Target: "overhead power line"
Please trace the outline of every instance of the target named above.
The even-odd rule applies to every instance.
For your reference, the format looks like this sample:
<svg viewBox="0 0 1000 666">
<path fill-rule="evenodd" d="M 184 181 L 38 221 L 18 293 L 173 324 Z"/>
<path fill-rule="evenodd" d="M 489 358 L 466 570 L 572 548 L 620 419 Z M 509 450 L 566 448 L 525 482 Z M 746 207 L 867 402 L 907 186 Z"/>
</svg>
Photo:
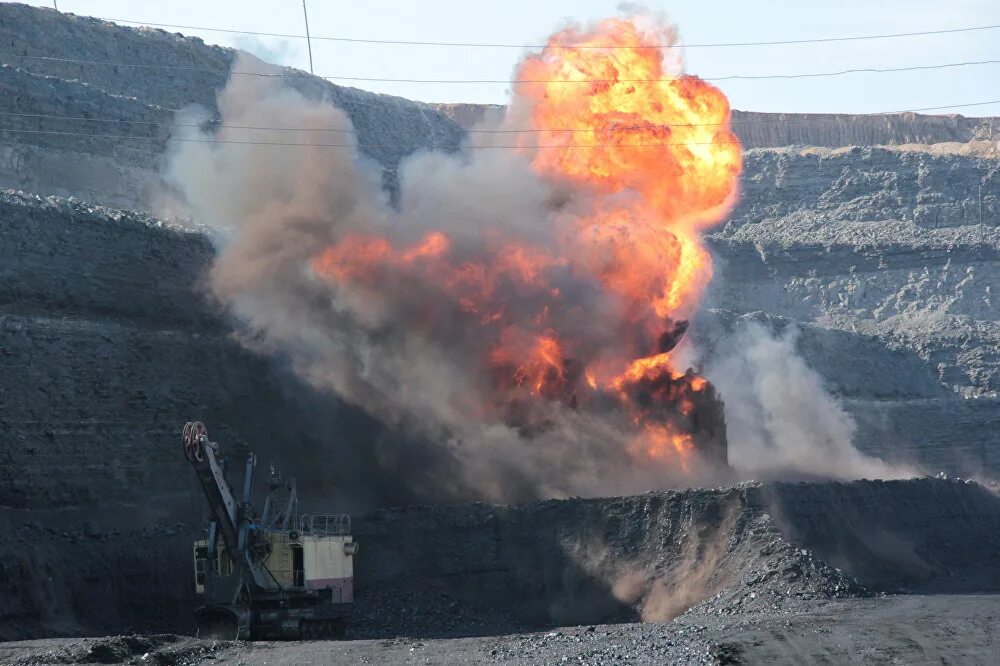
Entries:
<svg viewBox="0 0 1000 666">
<path fill-rule="evenodd" d="M 910 32 L 827 37 L 819 38 L 719 43 L 671 44 L 644 45 L 637 48 L 646 49 L 698 48 L 751 47 L 870 40 L 951 34 L 998 29 L 1000 24 Z M 312 35 L 310 39 L 337 42 L 421 46 L 465 47 L 486 48 L 545 48 L 549 46 L 573 49 L 597 49 L 602 50 L 637 47 L 598 46 L 571 44 L 529 44 L 403 40 L 357 38 L 338 36 L 320 36 Z M 186 30 L 197 30 L 222 33 L 300 39 L 309 39 L 306 35 L 290 33 L 280 33 L 161 23 L 102 17 L 89 17 L 101 20 L 124 24 Z"/>
<path fill-rule="evenodd" d="M 706 76 L 697 76 L 702 80 L 712 82 L 734 80 L 793 79 L 804 78 L 831 77 L 860 73 L 883 73 L 940 69 L 1000 63 L 1000 60 L 982 60 L 932 65 L 912 66 L 889 68 L 862 68 L 848 69 L 829 72 L 782 74 Z M 467 80 L 445 79 L 402 79 L 335 76 L 324 76 L 325 79 L 344 81 L 382 82 L 399 83 L 466 84 L 500 84 L 504 83 L 543 84 L 635 83 L 655 83 L 666 79 L 586 79 L 572 80 L 528 79 L 471 79 Z"/>
<path fill-rule="evenodd" d="M 35 56 L 0 53 L 0 58 L 37 60 L 72 64 L 93 65 L 161 70 L 200 71 L 216 74 L 220 76 L 240 75 L 270 78 L 303 77 L 312 75 L 291 69 L 281 72 L 228 71 L 202 67 L 84 60 L 49 56 Z M 860 68 L 826 72 L 754 75 L 733 75 L 698 77 L 706 81 L 784 79 L 832 77 L 858 73 L 885 73 L 939 69 L 997 64 L 1000 60 L 981 60 L 929 65 L 919 65 L 891 68 Z M 359 77 L 339 75 L 324 75 L 317 78 L 340 81 L 439 84 L 498 84 L 521 83 L 563 83 L 567 84 L 656 82 L 665 79 L 588 79 L 566 80 L 530 79 L 469 79 L 463 80 L 387 78 L 375 77 Z"/>
<path fill-rule="evenodd" d="M 464 129 L 465 134 L 515 134 L 553 132 L 582 133 L 598 131 L 631 131 L 635 130 L 730 126 L 734 128 L 759 125 L 828 122 L 839 122 L 839 114 L 829 114 L 835 117 L 825 118 L 808 117 L 796 118 L 777 118 L 725 123 L 687 123 L 659 124 L 653 123 L 615 126 L 607 128 L 534 128 L 512 129 Z M 211 129 L 231 129 L 265 131 L 324 132 L 347 134 L 356 134 L 356 129 L 304 127 L 283 127 L 227 124 L 210 121 L 203 123 L 177 123 L 169 121 L 146 121 L 104 117 L 70 116 L 0 111 L 0 116 L 10 117 L 80 122 L 116 123 L 145 126 L 188 127 Z M 889 115 L 992 105 L 1000 104 L 1000 100 L 988 101 L 856 114 L 848 114 L 864 116 Z M 426 128 L 402 128 L 394 130 L 384 130 L 373 133 L 390 135 L 412 133 L 427 133 Z"/>
<path fill-rule="evenodd" d="M 361 148 L 374 149 L 397 149 L 412 150 L 414 145 L 398 144 L 326 143 L 265 141 L 199 138 L 158 137 L 112 134 L 97 134 L 82 132 L 43 130 L 13 129 L 0 127 L 0 133 L 65 136 L 99 139 L 115 139 L 145 141 L 155 141 L 212 144 L 253 145 L 295 147 Z M 496 149 L 515 150 L 525 148 L 550 149 L 642 148 L 699 146 L 704 145 L 744 145 L 743 141 L 684 142 L 662 143 L 658 142 L 626 144 L 557 144 L 521 146 L 512 144 L 500 145 L 488 145 L 446 144 L 425 146 L 437 150 L 467 150 Z"/>
<path fill-rule="evenodd" d="M 378 148 L 412 149 L 412 145 L 336 143 L 283 142 L 234 140 L 222 139 L 171 138 L 112 134 L 97 134 L 77 132 L 48 130 L 31 130 L 0 128 L 0 132 L 27 134 L 68 136 L 147 141 L 172 141 L 194 143 L 283 146 L 296 147 Z M 676 146 L 741 144 L 740 141 L 714 141 L 710 142 L 646 143 L 629 144 L 625 146 L 613 144 L 589 144 L 583 145 L 563 144 L 530 146 L 534 148 L 607 148 L 630 147 L 663 147 Z M 452 145 L 430 146 L 439 149 L 518 149 L 523 147 L 516 145 Z"/>
</svg>

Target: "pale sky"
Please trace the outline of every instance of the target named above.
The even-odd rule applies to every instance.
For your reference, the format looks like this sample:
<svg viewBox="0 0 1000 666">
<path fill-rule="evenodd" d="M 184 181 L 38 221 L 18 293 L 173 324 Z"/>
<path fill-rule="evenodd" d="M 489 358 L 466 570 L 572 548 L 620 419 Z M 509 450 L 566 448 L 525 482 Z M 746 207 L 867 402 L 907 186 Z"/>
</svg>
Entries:
<svg viewBox="0 0 1000 666">
<path fill-rule="evenodd" d="M 652 0 L 638 4 L 667 15 L 678 28 L 683 41 L 689 44 L 778 40 L 909 32 L 1000 24 L 1000 0 L 907 0 L 815 2 L 808 0 L 749 1 L 743 0 Z M 394 0 L 308 0 L 312 35 L 397 40 L 538 44 L 568 20 L 587 21 L 617 14 L 620 0 Z M 813 79 L 718 82 L 736 109 L 759 111 L 867 113 L 1000 100 L 1000 63 L 940 70 L 851 75 Z M 819 72 L 866 67 L 898 67 L 1000 59 L 1000 29 L 955 34 L 835 43 L 776 46 L 686 49 L 687 71 L 704 77 Z M 432 79 L 509 79 L 523 49 L 413 46 L 312 41 L 316 75 Z M 304 35 L 301 0 L 57 0 L 60 11 L 106 18 Z M 430 102 L 504 103 L 508 86 L 503 84 L 333 82 Z M 242 48 L 272 62 L 309 70 L 305 40 L 246 36 L 196 30 L 171 30 L 202 37 L 206 42 Z M 1000 104 L 943 111 L 971 115 L 1000 115 Z M 51 0 L 28 3 L 52 7 Z"/>
</svg>

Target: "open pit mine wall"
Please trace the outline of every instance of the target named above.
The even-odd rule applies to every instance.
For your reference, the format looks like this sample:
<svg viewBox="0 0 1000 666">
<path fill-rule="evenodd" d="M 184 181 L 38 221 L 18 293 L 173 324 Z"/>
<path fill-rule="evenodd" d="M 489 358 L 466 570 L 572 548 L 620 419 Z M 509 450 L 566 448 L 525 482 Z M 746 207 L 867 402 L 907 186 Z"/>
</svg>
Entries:
<svg viewBox="0 0 1000 666">
<path fill-rule="evenodd" d="M 223 310 L 204 297 L 203 280 L 214 250 L 207 234 L 174 229 L 144 215 L 93 207 L 92 202 L 147 210 L 164 195 L 156 173 L 168 128 L 101 120 L 82 131 L 149 136 L 149 142 L 9 132 L 0 134 L 0 186 L 83 199 L 86 203 L 7 192 L 0 194 L 0 530 L 9 537 L 0 541 L 0 638 L 187 627 L 191 602 L 190 538 L 201 520 L 202 501 L 176 443 L 182 422 L 201 417 L 219 442 L 247 441 L 266 461 L 273 459 L 298 479 L 314 510 L 350 509 L 406 503 L 406 477 L 383 469 L 377 453 L 382 427 L 362 414 L 308 390 L 280 366 L 243 351 Z M 752 318 L 771 328 L 801 327 L 800 351 L 859 422 L 858 445 L 870 453 L 908 458 L 936 471 L 994 473 L 1000 469 L 997 382 L 998 199 L 996 158 L 966 154 L 855 149 L 822 154 L 782 149 L 748 152 L 742 202 L 728 225 L 709 239 L 719 273 L 695 331 L 704 337 Z M 225 74 L 187 70 L 159 72 L 7 57 L 7 53 L 117 62 L 144 62 L 227 70 L 233 52 L 162 31 L 130 29 L 18 5 L 0 3 L 0 34 L 6 66 L 0 68 L 0 111 L 170 123 L 174 110 L 195 102 L 210 108 Z M 350 113 L 365 145 L 388 129 L 410 128 L 392 148 L 368 153 L 382 162 L 390 187 L 398 160 L 413 148 L 453 145 L 459 125 L 430 106 L 296 76 L 290 81 L 316 99 L 329 99 Z M 373 546 L 359 561 L 361 584 L 380 584 L 390 541 L 380 541 L 363 520 L 358 529 Z M 7 128 L 80 131 L 79 121 L 5 116 L 0 121 Z M 466 558 L 441 552 L 444 562 Z"/>
<path fill-rule="evenodd" d="M 205 234 L 174 229 L 144 215 L 7 192 L 0 194 L 0 528 L 9 537 L 0 541 L 0 638 L 105 632 L 188 629 L 192 604 L 190 542 L 201 522 L 203 503 L 178 444 L 179 424 L 192 417 L 204 418 L 218 442 L 249 442 L 265 463 L 272 460 L 298 479 L 311 509 L 390 506 L 410 499 L 397 493 L 404 484 L 375 461 L 380 426 L 329 396 L 315 395 L 275 365 L 242 350 L 218 306 L 205 299 L 201 284 L 213 251 Z M 986 468 L 995 445 L 985 410 L 963 426 L 970 435 L 956 443 L 954 405 L 979 404 L 976 400 L 957 401 L 920 355 L 902 345 L 888 350 L 881 337 L 803 323 L 800 345 L 810 362 L 854 412 L 879 415 L 861 423 L 859 440 L 867 451 L 892 456 L 901 425 L 922 430 L 912 433 L 913 455 L 949 471 L 962 467 L 956 451 Z M 404 584 L 394 573 L 411 555 L 395 555 L 398 541 L 414 540 L 399 552 L 432 552 L 443 570 L 459 569 L 525 543 L 539 556 L 562 547 L 555 541 L 531 541 L 559 532 L 562 520 L 577 520 L 580 535 L 604 504 L 590 499 L 584 503 L 545 503 L 541 509 L 421 509 L 410 529 L 428 533 L 396 532 L 402 514 L 390 512 L 359 521 L 359 587 Z M 517 573 L 521 590 L 533 573 L 505 559 L 496 578 L 458 575 L 455 594 L 470 580 L 500 589 Z M 488 541 L 460 528 L 465 515 L 496 512 L 527 517 L 503 529 L 476 524 Z M 763 284 L 773 268 L 753 264 L 751 245 L 736 242 L 731 262 L 747 261 L 746 276 Z M 720 310 L 702 314 L 703 336 L 747 317 Z M 535 600 L 530 621 L 584 620 Z M 610 615 L 630 612 L 599 587 L 591 590 Z M 975 507 L 970 501 L 940 500 L 944 511 L 962 515 Z M 761 314 L 752 317 L 777 330 L 794 321 Z M 633 514 L 622 513 L 613 529 L 634 534 Z M 875 507 L 889 499 L 843 499 Z M 830 540 L 834 528 L 809 532 Z M 436 512 L 445 517 L 442 527 L 431 529 Z M 809 511 L 821 521 L 820 498 Z M 923 263 L 947 260 L 931 252 Z M 414 564 L 435 561 L 413 555 Z"/>
<path fill-rule="evenodd" d="M 61 202 L 53 205 L 25 196 L 2 194 L 0 198 L 0 531 L 0 639 L 49 633 L 120 632 L 137 623 L 175 629 L 192 603 L 190 540 L 203 512 L 179 443 L 179 427 L 186 418 L 206 418 L 222 438 L 259 436 L 266 449 L 269 436 L 290 447 L 302 436 L 295 407 L 283 412 L 282 388 L 260 361 L 242 352 L 219 319 L 197 295 L 196 283 L 213 251 L 204 235 L 172 231 L 148 219 L 95 212 Z M 277 417 L 296 434 L 281 435 Z"/>
<path fill-rule="evenodd" d="M 157 175 L 176 111 L 197 103 L 214 114 L 216 90 L 225 84 L 236 51 L 206 44 L 202 40 L 155 29 L 138 29 L 14 3 L 0 5 L 0 112 L 27 116 L 0 115 L 0 126 L 11 131 L 0 133 L 0 186 L 48 195 L 71 196 L 115 207 L 162 209 L 170 197 Z M 337 85 L 290 68 L 285 82 L 312 99 L 326 100 L 344 109 L 353 120 L 363 152 L 384 165 L 386 184 L 393 185 L 399 159 L 419 147 L 451 148 L 461 142 L 462 132 L 486 115 L 497 117 L 503 108 L 495 105 L 426 104 Z M 996 119 L 908 114 L 856 116 L 841 114 L 764 114 L 735 111 L 735 130 L 747 148 L 796 145 L 835 146 L 966 141 L 1000 136 L 1000 123 Z M 134 68 L 131 64 L 153 64 L 164 69 Z M 77 136 L 72 134 L 110 135 L 106 137 Z"/>
<path fill-rule="evenodd" d="M 823 374 L 859 424 L 857 442 L 864 450 L 907 458 L 931 471 L 960 469 L 965 473 L 994 473 L 1000 460 L 1000 402 L 1000 311 L 996 300 L 1000 282 L 1000 163 L 995 154 L 965 148 L 958 152 L 933 146 L 910 150 L 885 148 L 752 150 L 746 153 L 740 203 L 725 225 L 707 239 L 716 258 L 716 275 L 705 298 L 706 306 L 741 313 L 762 312 L 794 322 L 806 322 L 859 339 L 875 338 L 883 351 L 855 353 L 844 348 L 802 349 L 806 360 Z M 872 375 L 866 365 L 892 351 L 909 369 Z M 835 358 L 856 381 L 846 390 L 838 385 L 824 359 Z M 928 391 L 928 378 L 936 379 L 937 389 Z"/>
<path fill-rule="evenodd" d="M 0 116 L 0 126 L 17 132 L 0 132 L 0 186 L 48 195 L 70 196 L 117 207 L 150 209 L 169 200 L 157 173 L 176 112 L 195 104 L 216 115 L 216 91 L 225 85 L 237 51 L 207 44 L 200 39 L 154 29 L 137 29 L 26 5 L 4 3 L 0 5 L 0 113 L 32 114 L 28 116 Z M 399 159 L 419 148 L 453 149 L 461 140 L 462 128 L 430 105 L 333 84 L 295 69 L 276 68 L 288 75 L 283 81 L 310 99 L 326 101 L 344 110 L 352 120 L 362 152 L 383 165 L 385 183 L 392 188 Z M 132 139 L 78 136 L 44 132 L 58 132 L 137 137 Z M 261 135 L 249 130 L 237 140 L 253 140 Z M 132 65 L 154 65 L 157 69 L 137 68 Z M 117 67 L 93 63 L 120 63 Z"/>
<path fill-rule="evenodd" d="M 303 497 L 313 511 L 350 511 L 411 501 L 404 479 L 394 478 L 376 458 L 380 424 L 331 397 L 309 390 L 287 372 L 243 350 L 220 308 L 206 299 L 201 285 L 214 252 L 206 235 L 172 228 L 145 216 L 0 191 L 0 533 L 0 639 L 58 633 L 122 632 L 131 627 L 188 630 L 193 602 L 191 541 L 203 525 L 204 500 L 180 447 L 180 428 L 185 420 L 204 419 L 212 438 L 226 445 L 247 442 L 260 457 L 259 482 L 271 461 L 297 480 Z"/>
<path fill-rule="evenodd" d="M 969 118 L 958 115 L 928 115 L 910 112 L 857 115 L 851 114 L 825 114 L 765 113 L 734 110 L 731 117 L 733 130 L 746 149 L 793 146 L 813 146 L 830 147 L 880 145 L 922 144 L 1000 139 L 1000 117 Z M 464 128 L 469 129 L 484 121 L 494 123 L 503 117 L 504 109 L 502 105 L 445 103 L 432 105 Z"/>
</svg>

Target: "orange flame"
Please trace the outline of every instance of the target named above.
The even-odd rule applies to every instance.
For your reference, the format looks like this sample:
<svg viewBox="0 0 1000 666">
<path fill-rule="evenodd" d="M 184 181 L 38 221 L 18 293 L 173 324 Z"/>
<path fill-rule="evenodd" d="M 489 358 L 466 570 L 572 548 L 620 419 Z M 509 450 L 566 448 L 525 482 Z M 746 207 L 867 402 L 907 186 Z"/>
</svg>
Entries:
<svg viewBox="0 0 1000 666">
<path fill-rule="evenodd" d="M 736 179 L 741 169 L 741 148 L 729 125 L 730 106 L 723 92 L 696 77 L 666 72 L 662 49 L 648 48 L 650 42 L 670 39 L 668 34 L 644 34 L 633 21 L 608 18 L 587 34 L 570 28 L 553 35 L 543 53 L 526 59 L 519 69 L 516 94 L 534 102 L 533 121 L 540 130 L 533 164 L 540 172 L 582 183 L 594 190 L 609 193 L 631 192 L 639 195 L 631 201 L 615 200 L 615 207 L 578 220 L 569 245 L 592 271 L 602 276 L 608 286 L 630 301 L 647 303 L 656 319 L 689 316 L 711 275 L 711 261 L 696 232 L 717 223 L 734 205 Z"/>
<path fill-rule="evenodd" d="M 674 432 L 669 428 L 661 424 L 646 424 L 642 432 L 632 443 L 630 451 L 633 455 L 645 456 L 652 460 L 670 463 L 675 461 L 685 473 L 690 472 L 690 459 L 694 451 L 694 445 L 690 434 Z"/>
<path fill-rule="evenodd" d="M 671 37 L 663 31 L 644 31 L 632 20 L 609 18 L 585 33 L 571 27 L 552 36 L 547 47 L 520 63 L 512 108 L 529 111 L 532 132 L 523 134 L 517 150 L 529 158 L 534 170 L 557 190 L 564 187 L 589 207 L 554 208 L 548 220 L 553 241 L 545 246 L 510 239 L 504 229 L 483 229 L 483 246 L 471 253 L 458 253 L 448 235 L 434 230 L 411 245 L 351 232 L 326 249 L 313 262 L 314 271 L 331 282 L 360 289 L 395 290 L 419 283 L 421 299 L 434 304 L 434 316 L 418 316 L 407 323 L 423 335 L 438 335 L 446 345 L 457 321 L 479 328 L 485 348 L 467 362 L 489 378 L 494 396 L 503 404 L 518 394 L 533 399 L 561 400 L 576 408 L 577 402 L 608 395 L 619 402 L 637 431 L 629 454 L 686 470 L 695 445 L 691 435 L 636 398 L 643 391 L 687 418 L 708 382 L 690 372 L 678 372 L 671 355 L 658 340 L 668 323 L 691 316 L 712 273 L 711 259 L 698 234 L 722 219 L 734 205 L 741 162 L 741 147 L 729 127 L 730 104 L 721 90 L 695 77 L 670 70 L 663 60 L 663 50 L 649 47 Z M 568 275 L 615 300 L 618 323 L 596 343 L 568 324 L 584 315 L 556 277 Z"/>
<path fill-rule="evenodd" d="M 547 334 L 531 340 L 529 335 L 513 327 L 507 327 L 502 332 L 500 341 L 491 354 L 491 362 L 496 366 L 508 365 L 515 368 L 511 379 L 515 387 L 525 386 L 532 395 L 542 395 L 547 389 L 557 389 L 565 380 L 564 358 L 561 348 L 552 331 Z"/>
</svg>

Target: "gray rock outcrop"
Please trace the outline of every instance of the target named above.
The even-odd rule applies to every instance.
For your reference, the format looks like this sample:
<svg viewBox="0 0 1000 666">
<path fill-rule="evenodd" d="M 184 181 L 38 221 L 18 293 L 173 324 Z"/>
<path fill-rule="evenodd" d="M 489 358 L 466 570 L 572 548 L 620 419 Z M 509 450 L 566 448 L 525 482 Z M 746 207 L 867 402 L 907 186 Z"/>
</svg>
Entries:
<svg viewBox="0 0 1000 666">
<path fill-rule="evenodd" d="M 957 114 L 945 115 L 930 115 L 913 112 L 856 115 L 852 114 L 801 114 L 753 112 L 734 110 L 731 118 L 733 130 L 746 149 L 794 146 L 842 147 L 847 146 L 927 144 L 950 142 L 967 142 L 976 140 L 993 141 L 1000 139 L 1000 117 L 966 117 Z M 493 123 L 501 119 L 504 109 L 502 105 L 480 104 L 444 103 L 433 106 L 467 130 L 484 121 Z"/>
<path fill-rule="evenodd" d="M 725 226 L 709 238 L 718 259 L 718 274 L 706 301 L 712 306 L 740 313 L 762 312 L 879 341 L 885 350 L 909 355 L 950 394 L 936 397 L 917 392 L 912 375 L 891 373 L 869 377 L 863 392 L 834 386 L 860 424 L 859 444 L 870 451 L 910 451 L 912 459 L 950 471 L 982 472 L 996 468 L 1000 443 L 997 432 L 1000 380 L 1000 321 L 995 296 L 1000 285 L 1000 163 L 989 145 L 944 146 L 937 147 L 761 150 L 747 152 L 741 203 Z M 873 355 L 845 351 L 839 362 L 860 378 Z M 821 365 L 824 354 L 809 351 L 809 361 Z"/>
<path fill-rule="evenodd" d="M 235 50 L 205 44 L 202 40 L 160 30 L 125 28 L 109 22 L 6 2 L 0 6 L 0 64 L 0 123 L 5 131 L 0 131 L 0 186 L 48 195 L 73 196 L 108 205 L 149 209 L 162 188 L 157 174 L 166 139 L 172 134 L 176 111 L 194 105 L 203 107 L 215 118 L 216 91 L 225 85 L 237 54 Z M 428 104 L 336 85 L 294 69 L 273 67 L 270 71 L 310 99 L 326 101 L 344 110 L 352 120 L 361 152 L 383 165 L 387 185 L 393 184 L 399 159 L 419 148 L 454 149 L 461 140 L 462 128 Z M 342 144 L 343 135 L 317 132 L 317 143 Z M 246 129 L 244 140 L 252 141 L 261 133 Z"/>
</svg>

